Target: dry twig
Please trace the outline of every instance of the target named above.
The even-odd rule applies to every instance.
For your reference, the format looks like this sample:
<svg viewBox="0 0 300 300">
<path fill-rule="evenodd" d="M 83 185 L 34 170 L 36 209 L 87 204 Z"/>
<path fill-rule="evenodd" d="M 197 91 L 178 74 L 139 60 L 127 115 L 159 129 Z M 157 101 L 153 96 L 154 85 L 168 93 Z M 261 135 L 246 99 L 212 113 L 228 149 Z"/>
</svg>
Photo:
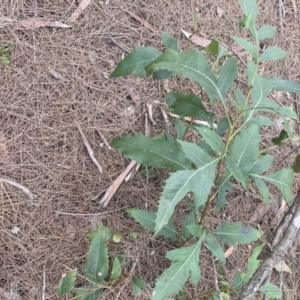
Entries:
<svg viewBox="0 0 300 300">
<path fill-rule="evenodd" d="M 32 193 L 31 192 L 29 189 L 18 183 L 10 179 L 4 178 L 0 178 L 0 181 L 11 184 L 11 185 L 16 187 L 22 190 L 23 190 L 23 192 L 27 194 L 31 200 L 32 200 L 37 197 L 37 196 Z"/>
</svg>

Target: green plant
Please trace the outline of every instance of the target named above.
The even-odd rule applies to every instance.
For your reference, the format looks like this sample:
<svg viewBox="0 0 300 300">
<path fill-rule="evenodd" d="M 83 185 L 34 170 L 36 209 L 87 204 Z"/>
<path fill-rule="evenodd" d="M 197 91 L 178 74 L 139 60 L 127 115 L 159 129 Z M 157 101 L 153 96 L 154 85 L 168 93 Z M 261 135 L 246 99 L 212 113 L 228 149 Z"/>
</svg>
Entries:
<svg viewBox="0 0 300 300">
<path fill-rule="evenodd" d="M 262 149 L 260 130 L 261 126 L 273 126 L 273 121 L 262 112 L 279 115 L 284 123 L 284 132 L 273 141 L 279 145 L 282 140 L 293 136 L 293 131 L 288 119 L 298 120 L 296 113 L 289 107 L 279 105 L 268 97 L 272 91 L 300 92 L 300 85 L 290 80 L 271 76 L 260 76 L 259 67 L 262 63 L 282 59 L 288 54 L 279 48 L 271 46 L 266 48 L 264 52 L 260 53 L 260 40 L 275 37 L 276 28 L 266 24 L 257 30 L 255 25 L 258 12 L 256 0 L 238 0 L 246 17 L 239 24 L 248 30 L 251 36 L 249 40 L 233 36 L 234 41 L 251 55 L 252 59 L 248 61 L 245 70 L 239 73 L 247 78 L 246 88 L 239 88 L 236 82 L 238 75 L 238 61 L 233 57 L 215 40 L 201 52 L 194 50 L 179 53 L 176 40 L 170 37 L 166 32 L 162 32 L 162 38 L 168 50 L 163 53 L 151 47 L 137 47 L 120 62 L 110 78 L 126 76 L 132 74 L 139 77 L 149 76 L 161 80 L 179 75 L 199 83 L 202 99 L 194 94 L 183 95 L 177 92 L 170 92 L 165 95 L 170 112 L 185 117 L 197 118 L 207 122 L 207 126 L 195 126 L 187 124 L 183 120 L 176 120 L 177 139 L 168 134 L 152 138 L 140 134 L 118 137 L 113 140 L 113 146 L 127 156 L 143 165 L 174 170 L 166 181 L 159 200 L 157 213 L 134 208 L 126 210 L 137 222 L 154 232 L 154 236 L 161 235 L 179 241 L 180 247 L 165 254 L 172 264 L 157 279 L 151 300 L 159 300 L 180 293 L 189 278 L 195 286 L 201 279 L 200 259 L 201 249 L 204 243 L 211 253 L 222 262 L 225 262 L 225 254 L 220 242 L 232 246 L 250 243 L 260 238 L 261 234 L 257 229 L 244 225 L 240 222 L 231 224 L 227 221 L 223 222 L 213 231 L 208 230 L 206 224 L 206 215 L 209 207 L 214 204 L 218 211 L 226 204 L 226 191 L 231 191 L 233 182 L 238 182 L 245 191 L 251 186 L 257 189 L 265 203 L 269 203 L 269 191 L 266 183 L 273 184 L 281 192 L 287 203 L 291 203 L 291 194 L 294 175 L 292 168 L 284 168 L 272 174 L 266 174 L 273 162 L 274 157 Z M 252 275 L 258 264 L 257 256 L 261 249 L 260 245 L 249 260 L 249 269 L 247 274 L 238 273 L 235 282 L 227 285 L 223 298 L 228 299 L 228 290 L 239 293 L 240 289 Z M 171 220 L 176 206 L 189 193 L 193 193 L 192 201 L 184 200 L 190 211 L 183 222 L 181 233 L 177 232 Z M 223 105 L 224 116 L 216 121 L 214 113 L 205 109 L 204 97 L 208 98 L 212 107 L 219 101 Z M 201 137 L 199 143 L 195 144 L 183 140 L 189 129 Z M 268 293 L 269 283 L 260 289 L 274 299 L 274 294 Z M 211 64 L 204 55 L 216 55 L 215 61 Z M 280 293 L 279 289 L 273 286 L 277 297 Z M 235 109 L 235 116 L 229 107 L 230 103 Z M 214 299 L 220 298 L 214 294 Z"/>
<path fill-rule="evenodd" d="M 0 46 L 0 59 L 3 64 L 8 65 L 10 64 L 10 54 L 11 46 Z"/>
<path fill-rule="evenodd" d="M 88 236 L 91 242 L 84 267 L 84 277 L 88 283 L 87 285 L 79 287 L 75 287 L 75 283 L 77 274 L 77 271 L 71 271 L 63 275 L 60 284 L 55 289 L 60 296 L 63 296 L 70 293 L 76 295 L 71 299 L 82 300 L 97 300 L 100 296 L 106 287 L 110 287 L 123 279 L 122 270 L 128 263 L 122 254 L 116 256 L 112 263 L 111 270 L 109 273 L 109 259 L 108 255 L 107 242 L 112 238 L 115 242 L 119 242 L 121 238 L 119 233 L 114 233 L 108 228 L 100 224 L 96 230 L 90 232 Z M 129 279 L 131 280 L 133 293 L 137 295 L 146 285 L 141 277 L 134 277 Z"/>
</svg>

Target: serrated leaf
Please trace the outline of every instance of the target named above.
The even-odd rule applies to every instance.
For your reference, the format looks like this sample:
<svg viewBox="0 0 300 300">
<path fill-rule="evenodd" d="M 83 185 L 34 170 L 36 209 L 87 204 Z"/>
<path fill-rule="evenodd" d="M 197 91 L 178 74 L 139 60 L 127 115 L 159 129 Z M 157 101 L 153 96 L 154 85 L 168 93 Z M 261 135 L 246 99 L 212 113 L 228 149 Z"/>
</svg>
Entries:
<svg viewBox="0 0 300 300">
<path fill-rule="evenodd" d="M 177 142 L 162 140 L 155 139 L 139 134 L 132 136 L 124 136 L 113 139 L 112 144 L 113 147 L 121 151 L 123 155 L 125 155 L 141 164 L 155 167 L 164 168 L 168 168 L 178 170 L 187 169 L 191 169 L 190 163 Z"/>
<path fill-rule="evenodd" d="M 114 258 L 111 274 L 110 279 L 108 280 L 112 281 L 120 277 L 121 277 L 122 269 L 120 261 L 118 256 Z"/>
<path fill-rule="evenodd" d="M 292 166 L 292 168 L 295 173 L 299 173 L 300 171 L 300 155 L 297 155 L 294 163 Z"/>
<path fill-rule="evenodd" d="M 259 288 L 259 291 L 263 292 L 266 296 L 272 299 L 281 299 L 282 297 L 282 293 L 280 289 L 276 286 L 268 282 L 266 284 Z"/>
<path fill-rule="evenodd" d="M 184 239 L 188 239 L 190 235 L 190 232 L 188 228 L 191 225 L 195 223 L 195 214 L 193 210 L 192 212 L 188 213 L 185 218 L 183 223 L 182 230 L 182 235 Z"/>
<path fill-rule="evenodd" d="M 262 115 L 258 115 L 253 117 L 249 120 L 248 124 L 255 124 L 268 127 L 269 126 L 275 125 L 274 124 L 274 123 L 271 119 L 267 117 Z"/>
<path fill-rule="evenodd" d="M 76 278 L 77 273 L 76 271 L 72 271 L 65 274 L 64 274 L 59 285 L 55 288 L 55 291 L 61 296 L 62 296 L 70 292 L 74 286 L 74 285 Z"/>
<path fill-rule="evenodd" d="M 175 38 L 170 37 L 168 33 L 164 31 L 161 31 L 161 37 L 165 45 L 168 49 L 171 49 L 175 51 L 178 51 L 177 46 L 177 42 Z"/>
<path fill-rule="evenodd" d="M 272 143 L 278 145 L 278 146 L 283 144 L 282 143 L 282 142 L 287 139 L 288 139 L 288 133 L 284 130 L 282 130 L 279 135 L 278 137 L 274 138 L 271 139 Z"/>
<path fill-rule="evenodd" d="M 299 93 L 300 91 L 300 84 L 297 83 L 291 80 L 287 79 L 280 78 L 276 77 L 263 77 L 265 81 L 269 83 L 275 91 L 282 91 Z"/>
<path fill-rule="evenodd" d="M 145 289 L 147 286 L 147 285 L 141 277 L 136 277 L 136 276 L 132 278 L 132 290 L 135 296 L 138 296 L 140 294 L 141 290 Z"/>
<path fill-rule="evenodd" d="M 206 120 L 211 123 L 213 118 L 213 114 L 209 112 L 206 111 L 204 107 L 200 98 L 194 94 L 190 94 L 188 95 L 179 95 L 177 99 L 169 107 L 171 112 L 178 115 L 185 116 L 194 117 Z"/>
<path fill-rule="evenodd" d="M 181 291 L 186 281 L 190 277 L 192 282 L 196 285 L 199 281 L 201 276 L 201 272 L 199 264 L 199 259 L 200 249 L 202 242 L 202 238 L 200 238 L 197 243 L 189 247 L 182 248 L 174 250 L 168 251 L 166 257 L 172 261 L 171 266 L 163 272 L 157 280 L 151 299 L 152 300 L 164 300 L 168 297 L 176 294 Z"/>
<path fill-rule="evenodd" d="M 128 55 L 122 60 L 118 64 L 116 68 L 110 76 L 110 78 L 123 77 L 129 75 L 133 73 L 135 76 L 142 77 L 146 76 L 145 66 L 147 65 L 156 58 L 162 54 L 156 48 L 148 47 L 137 47 Z"/>
<path fill-rule="evenodd" d="M 277 47 L 271 46 L 267 48 L 260 57 L 259 60 L 260 62 L 273 61 L 279 60 L 282 59 L 287 56 L 287 52 Z"/>
<path fill-rule="evenodd" d="M 235 164 L 239 168 L 241 172 L 245 173 L 251 170 L 259 154 L 259 147 L 260 139 L 259 128 L 256 124 L 252 124 L 246 128 L 241 130 L 236 136 L 230 148 L 230 152 L 229 157 L 233 164 Z"/>
<path fill-rule="evenodd" d="M 130 209 L 126 209 L 126 212 L 140 224 L 146 228 L 153 232 L 155 232 L 155 227 L 156 213 L 140 209 L 134 208 L 128 208 Z M 163 236 L 167 238 L 176 237 L 177 233 L 176 229 L 172 221 L 170 220 L 167 225 L 166 225 L 159 231 L 157 235 L 159 235 Z"/>
<path fill-rule="evenodd" d="M 222 262 L 225 263 L 225 256 L 224 251 L 223 249 L 215 238 L 210 234 L 206 234 L 205 237 L 205 238 L 207 245 L 208 249 Z"/>
<path fill-rule="evenodd" d="M 226 156 L 225 159 L 226 164 L 226 168 L 229 173 L 233 175 L 233 177 L 241 183 L 242 183 L 244 187 L 247 187 L 249 182 L 248 176 L 244 175 L 238 165 L 228 156 Z"/>
<path fill-rule="evenodd" d="M 216 131 L 219 136 L 223 135 L 230 127 L 230 122 L 228 118 L 226 117 L 222 117 L 224 118 L 221 118 L 217 124 L 217 131 Z"/>
<path fill-rule="evenodd" d="M 229 176 L 225 178 L 221 178 L 221 179 L 219 182 L 219 188 L 217 198 L 216 209 L 217 211 L 221 209 L 225 204 L 226 200 L 226 191 L 232 192 L 232 186 L 228 183 L 230 176 Z"/>
<path fill-rule="evenodd" d="M 74 288 L 73 291 L 76 296 L 76 300 L 92 300 L 99 299 L 100 296 L 103 290 L 103 289 L 95 285 L 91 286 L 78 288 Z"/>
<path fill-rule="evenodd" d="M 220 70 L 220 74 L 217 79 L 217 85 L 223 98 L 226 99 L 226 95 L 228 90 L 232 85 L 236 79 L 237 77 L 237 63 L 235 58 L 231 57 L 232 58 L 227 59 L 225 63 L 221 68 Z"/>
<path fill-rule="evenodd" d="M 183 140 L 184 137 L 186 132 L 187 127 L 184 121 L 183 121 L 179 119 L 173 119 L 173 123 L 176 129 L 177 135 L 177 139 L 179 140 Z"/>
<path fill-rule="evenodd" d="M 180 53 L 169 49 L 166 52 L 156 59 L 150 64 L 146 68 L 147 74 L 151 75 L 157 70 L 164 69 L 170 71 L 175 75 L 180 74 L 184 77 L 188 78 L 195 81 L 201 85 L 205 89 L 209 95 L 211 99 L 219 99 L 224 105 L 225 100 L 217 86 L 217 81 L 211 70 L 207 61 L 203 55 L 199 52 L 194 50 Z"/>
<path fill-rule="evenodd" d="M 267 175 L 263 175 L 253 174 L 249 173 L 249 175 L 255 179 L 255 178 L 259 178 L 263 180 L 267 181 L 271 183 L 280 190 L 285 199 L 288 204 L 291 203 L 292 197 L 291 193 L 292 191 L 292 187 L 294 176 L 293 170 L 290 168 L 283 168 L 283 169 L 273 174 Z"/>
<path fill-rule="evenodd" d="M 269 204 L 269 190 L 267 186 L 263 180 L 259 178 L 254 178 L 254 181 L 259 191 L 263 198 L 263 200 L 265 204 Z"/>
<path fill-rule="evenodd" d="M 237 289 L 238 289 L 245 284 L 247 280 L 246 281 L 247 277 L 247 274 L 242 273 L 238 271 L 236 271 L 236 275 L 234 281 L 232 285 L 232 288 Z"/>
<path fill-rule="evenodd" d="M 258 53 L 257 46 L 256 46 L 250 42 L 242 38 L 237 37 L 233 37 L 233 40 L 240 46 L 248 52 L 249 52 L 252 57 L 256 60 L 258 59 Z"/>
<path fill-rule="evenodd" d="M 91 281 L 95 283 L 99 283 L 103 282 L 108 272 L 108 253 L 106 244 L 108 240 L 112 237 L 112 231 L 108 228 L 102 225 L 96 230 L 90 245 L 88 253 L 86 258 L 86 262 L 84 268 L 85 276 Z"/>
<path fill-rule="evenodd" d="M 190 234 L 191 234 L 195 237 L 199 238 L 203 238 L 205 236 L 205 232 L 204 230 L 201 226 L 194 222 L 194 223 L 188 226 L 188 230 Z"/>
<path fill-rule="evenodd" d="M 230 246 L 234 246 L 238 243 L 244 245 L 244 244 L 248 244 L 258 239 L 261 235 L 259 231 L 258 230 L 248 226 L 244 226 L 241 222 L 231 224 L 227 221 L 224 221 L 224 222 L 220 224 L 213 234 L 221 241 L 225 243 Z"/>
<path fill-rule="evenodd" d="M 246 16 L 250 14 L 252 15 L 254 19 L 256 19 L 258 12 L 257 1 L 255 0 L 238 0 L 240 6 Z"/>
<path fill-rule="evenodd" d="M 265 155 L 264 155 L 257 160 L 254 165 L 250 172 L 250 173 L 255 174 L 261 174 L 267 171 L 271 166 L 273 162 L 274 158 L 274 156 L 267 154 Z"/>
<path fill-rule="evenodd" d="M 276 32 L 276 27 L 271 26 L 267 24 L 265 24 L 258 30 L 257 35 L 258 39 L 261 40 L 269 38 L 273 38 L 275 36 Z"/>
<path fill-rule="evenodd" d="M 165 184 L 164 189 L 159 200 L 159 205 L 157 213 L 156 225 L 155 230 L 155 235 L 162 229 L 169 220 L 173 214 L 175 207 L 184 196 L 189 192 L 193 192 L 195 201 L 195 203 L 198 207 L 202 205 L 206 202 L 211 189 L 214 183 L 215 173 L 216 168 L 218 159 L 211 158 L 211 162 L 195 170 L 178 171 L 174 173 L 167 179 Z"/>
<path fill-rule="evenodd" d="M 203 137 L 213 150 L 217 151 L 219 153 L 224 153 L 225 151 L 225 146 L 222 140 L 218 134 L 214 131 L 206 127 L 196 127 L 195 125 L 194 129 L 203 136 Z"/>
<path fill-rule="evenodd" d="M 259 265 L 260 261 L 257 258 L 261 252 L 264 246 L 264 244 L 262 244 L 254 248 L 252 255 L 248 259 L 248 263 L 247 280 L 248 280 L 252 277 L 256 270 Z"/>
</svg>

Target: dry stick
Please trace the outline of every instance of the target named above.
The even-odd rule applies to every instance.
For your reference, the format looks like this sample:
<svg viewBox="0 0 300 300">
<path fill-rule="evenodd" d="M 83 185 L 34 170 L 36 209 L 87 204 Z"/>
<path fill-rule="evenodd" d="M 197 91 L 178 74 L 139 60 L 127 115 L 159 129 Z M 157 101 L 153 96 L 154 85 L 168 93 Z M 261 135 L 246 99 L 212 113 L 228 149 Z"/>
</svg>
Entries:
<svg viewBox="0 0 300 300">
<path fill-rule="evenodd" d="M 110 200 L 116 191 L 122 183 L 126 177 L 127 175 L 136 164 L 136 163 L 133 159 L 128 166 L 126 168 L 117 178 L 111 185 L 107 190 L 105 194 L 99 203 L 100 204 L 101 204 L 105 207 L 107 206 Z"/>
<path fill-rule="evenodd" d="M 116 41 L 111 35 L 106 32 L 103 33 L 108 36 L 112 42 L 122 49 L 128 54 L 131 52 L 124 46 Z"/>
<path fill-rule="evenodd" d="M 165 132 L 168 133 L 169 133 L 169 121 L 167 113 L 165 112 L 163 108 L 160 107 L 160 110 L 162 114 L 165 124 Z"/>
<path fill-rule="evenodd" d="M 22 185 L 10 179 L 4 178 L 0 178 L 0 181 L 11 184 L 11 185 L 16 187 L 22 190 L 23 190 L 23 192 L 27 194 L 31 200 L 32 200 L 37 197 L 37 196 L 30 192 L 30 190 Z"/>
<path fill-rule="evenodd" d="M 211 254 L 212 263 L 214 276 L 215 288 L 217 293 L 218 293 L 220 300 L 223 300 L 223 298 L 221 294 L 221 293 L 218 283 L 217 273 L 216 268 L 214 256 Z"/>
<path fill-rule="evenodd" d="M 88 151 L 90 157 L 98 169 L 100 173 L 102 173 L 102 169 L 100 165 L 94 156 L 94 153 L 90 145 L 81 128 L 79 124 L 75 121 L 75 123 L 81 135 L 82 139 L 82 140 Z"/>
<path fill-rule="evenodd" d="M 97 132 L 104 142 L 105 144 L 108 148 L 108 149 L 113 151 L 116 152 L 116 150 L 111 147 L 105 138 L 97 128 L 96 130 Z"/>
<path fill-rule="evenodd" d="M 282 238 L 279 242 L 274 248 L 272 253 L 266 258 L 256 271 L 248 283 L 243 287 L 242 292 L 239 297 L 239 300 L 250 300 L 253 296 L 256 291 L 265 283 L 265 279 L 270 275 L 273 269 L 284 257 L 286 253 L 292 244 L 295 238 L 300 227 L 300 190 L 298 190 L 298 193 L 294 201 L 293 206 L 295 206 L 295 211 L 291 220 Z"/>
</svg>

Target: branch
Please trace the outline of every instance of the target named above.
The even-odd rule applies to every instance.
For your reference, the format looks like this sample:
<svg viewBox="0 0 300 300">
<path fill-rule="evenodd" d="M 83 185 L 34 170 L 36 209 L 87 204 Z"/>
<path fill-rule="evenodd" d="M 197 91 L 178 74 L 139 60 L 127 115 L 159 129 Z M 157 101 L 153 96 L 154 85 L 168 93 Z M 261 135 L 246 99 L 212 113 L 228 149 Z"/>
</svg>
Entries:
<svg viewBox="0 0 300 300">
<path fill-rule="evenodd" d="M 273 269 L 284 257 L 286 253 L 292 244 L 300 227 L 300 190 L 298 190 L 298 193 L 294 201 L 293 206 L 295 206 L 295 211 L 291 220 L 282 238 L 267 258 L 262 263 L 248 283 L 243 287 L 242 292 L 239 297 L 239 300 L 250 300 L 253 296 L 256 291 L 264 284 L 266 279 L 270 276 Z"/>
</svg>

